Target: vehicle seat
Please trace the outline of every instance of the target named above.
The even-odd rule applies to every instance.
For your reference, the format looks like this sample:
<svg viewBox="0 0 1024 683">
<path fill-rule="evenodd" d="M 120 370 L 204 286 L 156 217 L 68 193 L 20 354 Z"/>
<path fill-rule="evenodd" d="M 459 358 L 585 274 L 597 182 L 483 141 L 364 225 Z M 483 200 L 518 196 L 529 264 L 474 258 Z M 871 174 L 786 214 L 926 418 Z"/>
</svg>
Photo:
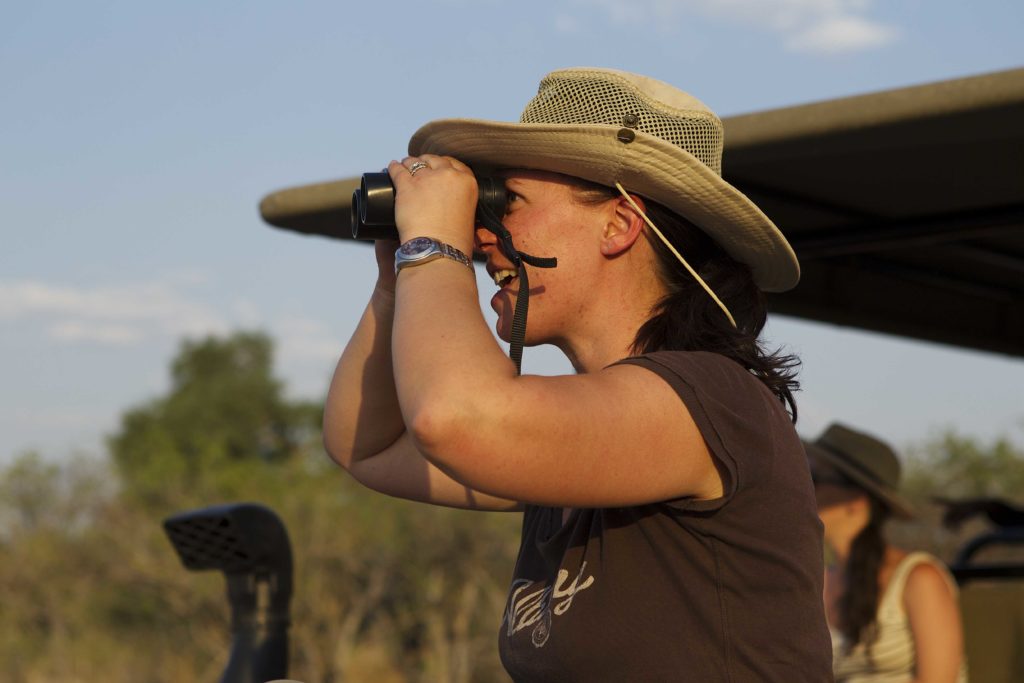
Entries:
<svg viewBox="0 0 1024 683">
<path fill-rule="evenodd" d="M 1024 683 L 1024 581 L 975 581 L 968 582 L 960 587 L 960 602 L 964 626 L 965 651 L 971 683 Z"/>
</svg>

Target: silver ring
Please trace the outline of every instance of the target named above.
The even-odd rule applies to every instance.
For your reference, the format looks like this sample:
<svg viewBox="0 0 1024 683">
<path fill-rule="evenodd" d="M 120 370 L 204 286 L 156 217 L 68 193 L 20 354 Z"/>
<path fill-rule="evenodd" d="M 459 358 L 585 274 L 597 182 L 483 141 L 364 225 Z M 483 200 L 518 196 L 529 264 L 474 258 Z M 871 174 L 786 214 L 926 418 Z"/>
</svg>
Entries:
<svg viewBox="0 0 1024 683">
<path fill-rule="evenodd" d="M 417 161 L 408 168 L 410 175 L 414 176 L 418 172 L 423 169 L 429 167 L 428 163 L 421 161 Z"/>
</svg>

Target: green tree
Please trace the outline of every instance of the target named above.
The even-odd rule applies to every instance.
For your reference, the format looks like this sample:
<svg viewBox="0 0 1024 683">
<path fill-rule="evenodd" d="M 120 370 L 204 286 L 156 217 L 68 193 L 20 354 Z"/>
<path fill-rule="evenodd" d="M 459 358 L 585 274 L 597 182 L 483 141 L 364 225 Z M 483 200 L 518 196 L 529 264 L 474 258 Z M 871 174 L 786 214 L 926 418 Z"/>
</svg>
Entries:
<svg viewBox="0 0 1024 683">
<path fill-rule="evenodd" d="M 110 443 L 110 462 L 53 463 L 28 453 L 0 474 L 0 680 L 22 683 L 57 680 L 122 682 L 216 680 L 225 663 L 230 635 L 223 577 L 217 572 L 193 573 L 184 570 L 160 527 L 163 519 L 174 513 L 226 502 L 252 501 L 277 511 L 289 530 L 295 559 L 295 589 L 292 604 L 291 675 L 300 680 L 336 683 L 350 681 L 472 683 L 504 679 L 496 651 L 496 634 L 517 545 L 519 516 L 458 511 L 400 501 L 366 490 L 338 469 L 323 452 L 320 434 L 321 405 L 287 400 L 273 372 L 273 344 L 264 334 L 238 333 L 227 337 L 185 342 L 171 365 L 171 387 L 166 394 L 126 411 Z"/>
<path fill-rule="evenodd" d="M 1020 500 L 1024 495 L 1024 449 L 1016 445 L 1004 434 L 987 443 L 975 437 L 961 435 L 953 430 L 946 430 L 909 451 L 906 487 L 909 493 L 920 498 L 937 495 L 953 498 L 978 497 L 1001 497 L 1010 500 Z"/>
<path fill-rule="evenodd" d="M 945 509 L 936 499 L 998 498 L 1020 505 L 1024 504 L 1024 450 L 1005 434 L 987 441 L 946 429 L 908 448 L 906 453 L 903 490 L 920 515 L 913 521 L 893 524 L 893 539 L 908 547 L 926 549 L 949 561 L 953 560 L 958 550 L 971 538 L 992 526 L 983 518 L 973 519 L 957 528 L 946 528 L 941 521 Z"/>
<path fill-rule="evenodd" d="M 5 501 L 3 508 L 3 528 L 8 536 L 23 533 L 29 533 L 39 528 L 53 518 L 54 512 L 53 508 L 58 498 L 58 487 L 57 476 L 60 469 L 55 465 L 44 462 L 38 452 L 30 451 L 19 455 L 7 469 L 0 484 L 0 501 Z"/>
<path fill-rule="evenodd" d="M 272 373 L 272 343 L 265 334 L 241 331 L 223 339 L 214 337 L 184 342 L 171 367 L 171 386 L 169 395 L 128 411 L 122 418 L 120 430 L 109 439 L 110 453 L 127 490 L 155 501 L 165 499 L 169 481 L 197 487 L 213 471 L 225 469 L 243 477 L 247 467 L 260 463 L 278 463 L 301 454 L 319 434 L 320 406 L 309 402 L 289 402 L 284 398 L 281 384 Z"/>
</svg>

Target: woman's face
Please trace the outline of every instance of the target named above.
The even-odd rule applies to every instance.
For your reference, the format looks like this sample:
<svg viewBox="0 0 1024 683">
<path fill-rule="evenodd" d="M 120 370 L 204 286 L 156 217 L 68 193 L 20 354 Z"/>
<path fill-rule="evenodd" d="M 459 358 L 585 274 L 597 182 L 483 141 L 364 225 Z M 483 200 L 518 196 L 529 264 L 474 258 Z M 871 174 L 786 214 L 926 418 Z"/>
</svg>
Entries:
<svg viewBox="0 0 1024 683">
<path fill-rule="evenodd" d="M 853 485 L 834 468 L 810 458 L 811 473 L 819 516 L 827 530 L 841 524 L 853 523 L 860 524 L 860 512 L 867 507 L 867 494 L 857 486 Z"/>
<path fill-rule="evenodd" d="M 555 268 L 540 268 L 529 266 L 530 303 L 527 339 L 528 344 L 557 343 L 584 307 L 586 285 L 595 274 L 594 268 L 599 257 L 600 229 L 605 212 L 601 206 L 584 205 L 575 199 L 576 188 L 565 177 L 558 174 L 538 171 L 510 171 L 503 174 L 510 199 L 503 223 L 510 233 L 516 250 L 533 256 L 558 258 Z M 502 340 L 509 341 L 513 314 L 518 296 L 519 278 L 507 256 L 501 252 L 493 233 L 478 227 L 476 234 L 476 249 L 488 256 L 487 269 L 499 288 L 489 302 L 498 316 L 497 331 Z"/>
</svg>

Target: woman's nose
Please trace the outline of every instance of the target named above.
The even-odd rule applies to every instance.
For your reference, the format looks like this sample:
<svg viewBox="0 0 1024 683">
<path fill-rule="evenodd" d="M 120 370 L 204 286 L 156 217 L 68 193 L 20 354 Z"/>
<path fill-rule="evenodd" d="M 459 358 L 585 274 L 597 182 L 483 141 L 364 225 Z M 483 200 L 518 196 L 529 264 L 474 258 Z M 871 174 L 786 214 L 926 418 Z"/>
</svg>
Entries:
<svg viewBox="0 0 1024 683">
<path fill-rule="evenodd" d="M 497 245 L 497 240 L 494 234 L 489 230 L 478 224 L 476 227 L 474 235 L 474 248 L 478 251 L 486 251 L 485 247 L 493 247 Z"/>
</svg>

